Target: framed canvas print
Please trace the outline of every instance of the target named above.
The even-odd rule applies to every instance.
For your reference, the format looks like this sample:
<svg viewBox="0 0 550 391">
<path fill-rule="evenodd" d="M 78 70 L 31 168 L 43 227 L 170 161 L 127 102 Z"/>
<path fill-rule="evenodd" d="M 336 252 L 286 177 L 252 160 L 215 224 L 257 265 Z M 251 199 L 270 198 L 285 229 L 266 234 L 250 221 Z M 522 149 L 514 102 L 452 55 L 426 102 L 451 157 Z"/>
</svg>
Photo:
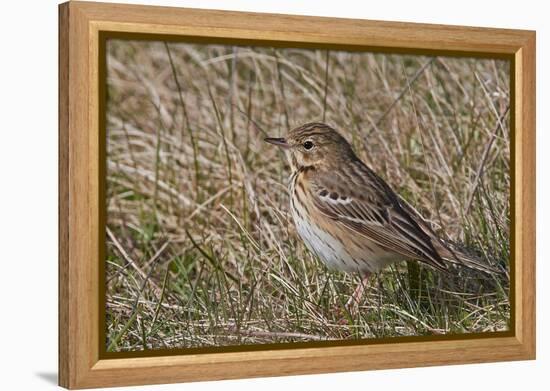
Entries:
<svg viewBox="0 0 550 391">
<path fill-rule="evenodd" d="M 60 107 L 59 377 L 62 387 L 81 388 L 530 359 L 535 357 L 535 32 L 526 31 L 79 2 L 60 4 Z"/>
</svg>

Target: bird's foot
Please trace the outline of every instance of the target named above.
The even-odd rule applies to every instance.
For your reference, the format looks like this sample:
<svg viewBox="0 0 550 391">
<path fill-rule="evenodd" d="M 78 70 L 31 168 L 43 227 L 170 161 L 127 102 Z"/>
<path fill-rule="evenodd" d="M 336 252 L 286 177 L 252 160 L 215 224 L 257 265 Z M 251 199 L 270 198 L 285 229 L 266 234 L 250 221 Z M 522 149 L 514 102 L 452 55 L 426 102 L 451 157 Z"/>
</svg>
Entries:
<svg viewBox="0 0 550 391">
<path fill-rule="evenodd" d="M 340 325 L 345 325 L 353 323 L 353 319 L 358 315 L 359 311 L 360 305 L 362 301 L 364 293 L 367 283 L 370 274 L 363 276 L 361 281 L 356 288 L 354 292 L 350 297 L 343 307 L 339 306 L 333 310 L 337 313 L 338 322 L 336 322 Z"/>
</svg>

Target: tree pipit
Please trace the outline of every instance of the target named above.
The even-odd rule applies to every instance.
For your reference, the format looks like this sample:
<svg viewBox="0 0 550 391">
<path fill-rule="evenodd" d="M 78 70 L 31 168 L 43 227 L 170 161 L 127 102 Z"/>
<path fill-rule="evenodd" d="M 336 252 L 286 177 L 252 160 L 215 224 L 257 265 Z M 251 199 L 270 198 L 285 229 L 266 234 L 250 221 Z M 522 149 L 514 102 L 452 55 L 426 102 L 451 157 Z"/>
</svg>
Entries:
<svg viewBox="0 0 550 391">
<path fill-rule="evenodd" d="M 438 270 L 448 270 L 449 263 L 459 264 L 489 273 L 496 270 L 482 261 L 454 248 L 438 237 L 420 215 L 391 189 L 387 183 L 357 157 L 350 145 L 336 130 L 323 123 L 308 123 L 291 131 L 286 138 L 266 138 L 265 141 L 283 148 L 287 153 L 292 172 L 289 180 L 290 208 L 297 231 L 310 251 L 318 256 L 329 268 L 358 273 L 363 278 L 346 305 L 349 311 L 356 311 L 369 276 L 393 263 L 404 260 L 414 260 L 422 262 Z"/>
</svg>

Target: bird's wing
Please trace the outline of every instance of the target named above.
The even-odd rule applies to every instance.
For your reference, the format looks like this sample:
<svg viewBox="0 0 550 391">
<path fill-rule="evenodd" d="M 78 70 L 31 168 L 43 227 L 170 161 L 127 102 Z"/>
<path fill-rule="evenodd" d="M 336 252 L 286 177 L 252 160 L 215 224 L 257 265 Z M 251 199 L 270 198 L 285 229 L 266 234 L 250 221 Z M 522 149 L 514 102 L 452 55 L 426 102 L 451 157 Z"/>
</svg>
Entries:
<svg viewBox="0 0 550 391">
<path fill-rule="evenodd" d="M 387 250 L 396 252 L 406 257 L 423 261 L 439 269 L 447 269 L 446 265 L 434 247 L 430 237 L 418 226 L 413 217 L 401 207 L 397 196 L 386 183 L 366 166 L 361 166 L 354 168 L 354 175 L 346 175 L 339 178 L 332 176 L 320 176 L 314 180 L 309 188 L 311 198 L 315 207 L 324 215 L 376 243 Z M 337 184 L 346 182 L 350 185 L 344 187 Z M 354 183 L 349 183 L 353 179 Z"/>
</svg>

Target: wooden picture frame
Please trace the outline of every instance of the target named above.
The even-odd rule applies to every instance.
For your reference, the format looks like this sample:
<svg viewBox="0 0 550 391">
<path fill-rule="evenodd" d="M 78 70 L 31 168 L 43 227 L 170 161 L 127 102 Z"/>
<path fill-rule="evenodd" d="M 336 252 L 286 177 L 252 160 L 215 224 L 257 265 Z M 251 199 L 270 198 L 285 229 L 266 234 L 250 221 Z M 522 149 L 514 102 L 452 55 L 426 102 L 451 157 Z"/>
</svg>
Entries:
<svg viewBox="0 0 550 391">
<path fill-rule="evenodd" d="M 535 352 L 535 32 L 528 31 L 311 17 L 81 2 L 71 2 L 59 5 L 59 385 L 69 388 L 84 388 L 285 375 L 533 359 Z M 513 328 L 508 334 L 471 339 L 458 337 L 429 341 L 412 339 L 393 343 L 376 343 L 355 345 L 268 350 L 125 358 L 104 358 L 100 350 L 101 298 L 100 284 L 105 283 L 97 266 L 105 236 L 100 233 L 100 204 L 104 149 L 100 136 L 100 118 L 102 86 L 99 63 L 100 51 L 105 49 L 101 35 L 105 33 L 157 34 L 175 39 L 180 36 L 223 40 L 232 39 L 258 42 L 266 44 L 280 42 L 408 53 L 487 56 L 509 59 L 512 63 L 512 104 L 513 186 L 511 195 L 514 224 L 512 243 L 513 263 L 511 293 Z"/>
</svg>

